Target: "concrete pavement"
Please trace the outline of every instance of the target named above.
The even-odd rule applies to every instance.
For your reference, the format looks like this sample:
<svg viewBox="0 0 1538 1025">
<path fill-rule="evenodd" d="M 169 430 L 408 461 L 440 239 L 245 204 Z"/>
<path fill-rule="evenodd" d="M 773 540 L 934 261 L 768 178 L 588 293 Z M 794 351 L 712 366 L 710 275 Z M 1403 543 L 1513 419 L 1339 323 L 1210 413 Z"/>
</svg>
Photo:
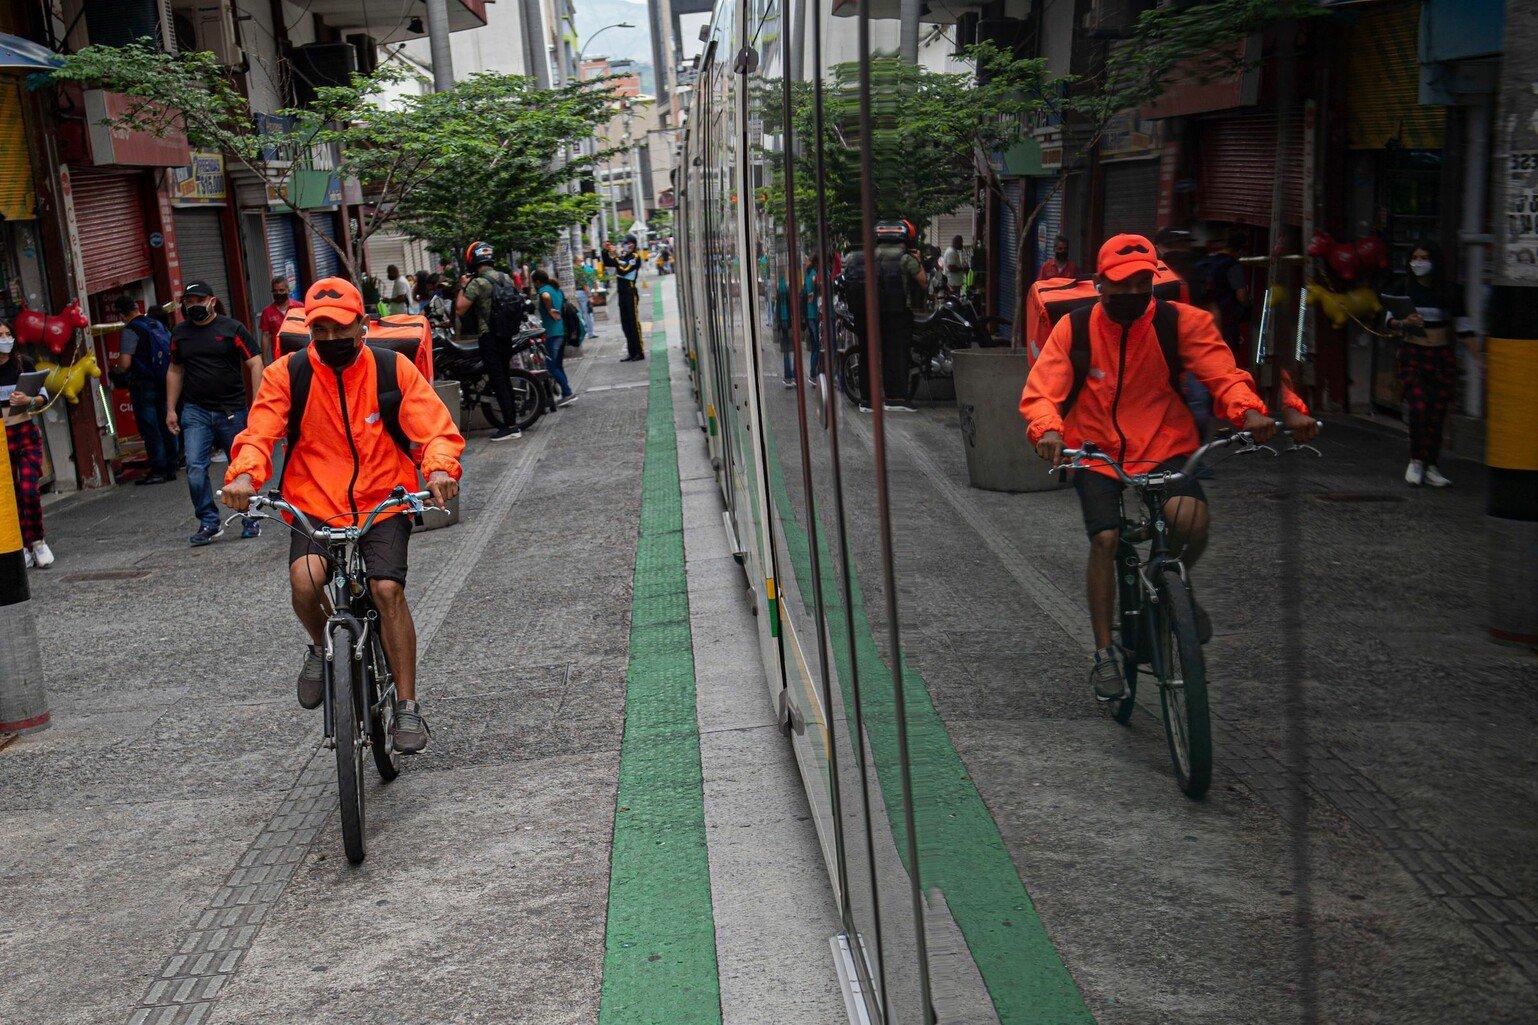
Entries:
<svg viewBox="0 0 1538 1025">
<path fill-rule="evenodd" d="M 60 562 L 32 579 L 56 726 L 0 753 L 0 883 L 7 911 L 0 929 L 0 1020 L 102 1025 L 130 1022 L 597 1022 L 642 474 L 647 365 L 619 364 L 618 328 L 607 326 L 568 367 L 584 397 L 510 445 L 470 442 L 461 526 L 415 535 L 409 591 L 421 633 L 423 694 L 434 741 L 394 785 L 369 790 L 370 857 L 356 870 L 341 855 L 330 752 L 314 750 L 319 720 L 297 708 L 292 691 L 301 638 L 288 607 L 281 562 L 288 542 L 271 523 L 261 539 L 187 548 L 193 525 L 184 485 L 132 489 L 51 512 L 47 527 Z M 764 958 L 794 960 L 808 980 L 793 996 L 799 1020 L 834 1022 L 842 1013 L 826 941 L 837 925 L 823 880 L 773 871 L 815 845 L 788 747 L 778 735 L 762 678 L 750 617 L 718 599 L 726 550 L 718 516 L 695 515 L 686 531 L 691 596 L 701 597 L 699 714 L 711 876 L 725 1022 L 784 1020 Z M 775 933 L 776 948 L 766 953 L 754 931 L 788 903 L 802 906 L 804 927 Z M 719 501 L 700 482 L 694 438 L 679 437 L 691 507 Z M 740 835 L 750 802 L 785 809 L 748 850 Z"/>
</svg>

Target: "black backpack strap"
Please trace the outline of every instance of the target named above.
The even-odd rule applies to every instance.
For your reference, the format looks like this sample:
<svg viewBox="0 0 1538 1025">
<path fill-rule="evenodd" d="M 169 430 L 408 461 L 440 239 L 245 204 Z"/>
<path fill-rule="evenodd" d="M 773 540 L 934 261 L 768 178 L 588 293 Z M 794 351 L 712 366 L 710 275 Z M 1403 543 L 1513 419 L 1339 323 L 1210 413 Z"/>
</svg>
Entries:
<svg viewBox="0 0 1538 1025">
<path fill-rule="evenodd" d="M 1089 320 L 1094 307 L 1090 305 L 1072 310 L 1068 315 L 1071 331 L 1069 358 L 1073 376 L 1069 394 L 1060 407 L 1060 415 L 1066 417 L 1074 405 L 1087 380 L 1091 354 L 1090 343 Z"/>
<path fill-rule="evenodd" d="M 403 398 L 397 375 L 397 361 L 401 356 L 392 350 L 370 344 L 368 348 L 375 362 L 378 405 L 382 425 L 396 445 L 409 457 L 411 453 L 411 442 L 400 424 L 400 414 Z"/>
<path fill-rule="evenodd" d="M 313 367 L 305 349 L 287 357 L 287 369 L 290 387 L 290 403 L 287 419 L 287 428 L 283 470 L 278 477 L 277 490 L 281 493 L 284 479 L 300 435 L 300 429 L 307 403 L 313 376 Z"/>
<path fill-rule="evenodd" d="M 1180 379 L 1184 372 L 1179 350 L 1179 311 L 1172 303 L 1156 298 L 1153 322 L 1154 330 L 1168 369 L 1170 386 L 1177 395 L 1183 395 Z"/>
</svg>

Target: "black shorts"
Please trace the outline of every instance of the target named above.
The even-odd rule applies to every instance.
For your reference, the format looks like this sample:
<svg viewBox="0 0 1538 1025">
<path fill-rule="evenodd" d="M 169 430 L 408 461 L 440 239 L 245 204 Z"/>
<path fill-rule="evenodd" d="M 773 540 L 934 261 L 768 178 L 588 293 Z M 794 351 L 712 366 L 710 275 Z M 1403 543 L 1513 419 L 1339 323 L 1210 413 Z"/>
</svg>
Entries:
<svg viewBox="0 0 1538 1025">
<path fill-rule="evenodd" d="M 358 543 L 367 579 L 389 580 L 404 584 L 406 580 L 408 543 L 413 527 L 413 516 L 405 514 L 397 514 L 376 522 L 374 526 Z M 290 531 L 291 539 L 289 558 L 290 565 L 307 555 L 328 556 L 324 548 L 298 531 Z"/>
<path fill-rule="evenodd" d="M 1074 485 L 1079 497 L 1086 531 L 1091 537 L 1106 530 L 1119 530 L 1121 523 L 1121 497 L 1123 486 L 1119 479 L 1087 470 L 1079 470 L 1074 472 Z M 1205 503 L 1206 498 L 1198 480 L 1193 477 L 1187 477 L 1168 488 L 1167 497 L 1190 497 Z M 1180 470 L 1189 457 L 1179 456 L 1160 463 L 1156 470 Z"/>
</svg>

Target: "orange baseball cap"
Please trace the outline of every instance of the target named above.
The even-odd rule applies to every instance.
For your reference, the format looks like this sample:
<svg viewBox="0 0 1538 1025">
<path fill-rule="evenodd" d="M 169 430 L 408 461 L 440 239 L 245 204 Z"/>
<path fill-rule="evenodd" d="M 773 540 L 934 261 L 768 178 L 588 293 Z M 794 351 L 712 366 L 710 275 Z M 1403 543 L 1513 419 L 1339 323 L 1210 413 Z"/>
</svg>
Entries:
<svg viewBox="0 0 1538 1025">
<path fill-rule="evenodd" d="M 349 325 L 365 314 L 363 299 L 358 289 L 347 280 L 337 277 L 328 277 L 317 281 L 307 290 L 304 301 L 304 317 L 306 326 L 310 326 L 316 319 L 324 317 L 343 325 Z"/>
<path fill-rule="evenodd" d="M 1144 236 L 1133 234 L 1118 234 L 1107 240 L 1098 252 L 1097 273 L 1112 281 L 1121 281 L 1139 272 L 1156 273 L 1158 266 L 1157 252 L 1152 242 Z"/>
</svg>

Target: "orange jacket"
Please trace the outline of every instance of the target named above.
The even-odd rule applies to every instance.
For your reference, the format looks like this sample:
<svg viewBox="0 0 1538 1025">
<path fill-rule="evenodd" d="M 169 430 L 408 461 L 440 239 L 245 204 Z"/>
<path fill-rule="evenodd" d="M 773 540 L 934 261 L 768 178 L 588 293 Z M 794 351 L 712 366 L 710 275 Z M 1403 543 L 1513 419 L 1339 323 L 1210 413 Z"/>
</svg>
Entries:
<svg viewBox="0 0 1538 1025">
<path fill-rule="evenodd" d="M 1027 380 L 1019 407 L 1033 445 L 1048 431 L 1061 431 L 1069 448 L 1091 440 L 1123 464 L 1129 473 L 1146 472 L 1165 460 L 1193 452 L 1201 444 L 1195 422 L 1182 397 L 1170 387 L 1168 369 L 1152 325 L 1154 305 L 1126 330 L 1109 319 L 1097 302 L 1090 316 L 1090 365 L 1087 379 L 1065 421 L 1059 411 L 1072 386 L 1073 374 L 1070 361 L 1071 321 L 1066 315 L 1057 322 Z M 1247 410 L 1266 411 L 1250 375 L 1239 368 L 1209 313 L 1185 303 L 1173 303 L 1179 314 L 1179 349 L 1183 368 L 1193 373 L 1212 393 L 1214 415 L 1240 426 Z M 1289 389 L 1284 389 L 1285 405 L 1306 413 L 1306 405 Z M 1094 462 L 1088 469 L 1114 477 L 1110 467 Z"/>
<path fill-rule="evenodd" d="M 347 418 L 344 424 L 336 373 L 319 361 L 312 347 L 282 357 L 266 368 L 245 428 L 234 442 L 225 482 L 247 473 L 259 485 L 272 475 L 274 444 L 287 436 L 290 395 L 289 359 L 311 359 L 313 375 L 298 438 L 283 477 L 283 498 L 312 516 L 327 517 L 330 524 L 361 523 L 361 515 L 348 520 L 348 513 L 367 514 L 399 484 L 417 491 L 419 466 L 423 477 L 440 470 L 458 479 L 462 473 L 458 458 L 466 444 L 441 399 L 409 360 L 395 352 L 397 382 L 401 392 L 400 425 L 414 444 L 415 463 L 390 438 L 380 418 L 374 361 L 365 353 L 341 374 L 341 390 L 345 391 Z"/>
</svg>

